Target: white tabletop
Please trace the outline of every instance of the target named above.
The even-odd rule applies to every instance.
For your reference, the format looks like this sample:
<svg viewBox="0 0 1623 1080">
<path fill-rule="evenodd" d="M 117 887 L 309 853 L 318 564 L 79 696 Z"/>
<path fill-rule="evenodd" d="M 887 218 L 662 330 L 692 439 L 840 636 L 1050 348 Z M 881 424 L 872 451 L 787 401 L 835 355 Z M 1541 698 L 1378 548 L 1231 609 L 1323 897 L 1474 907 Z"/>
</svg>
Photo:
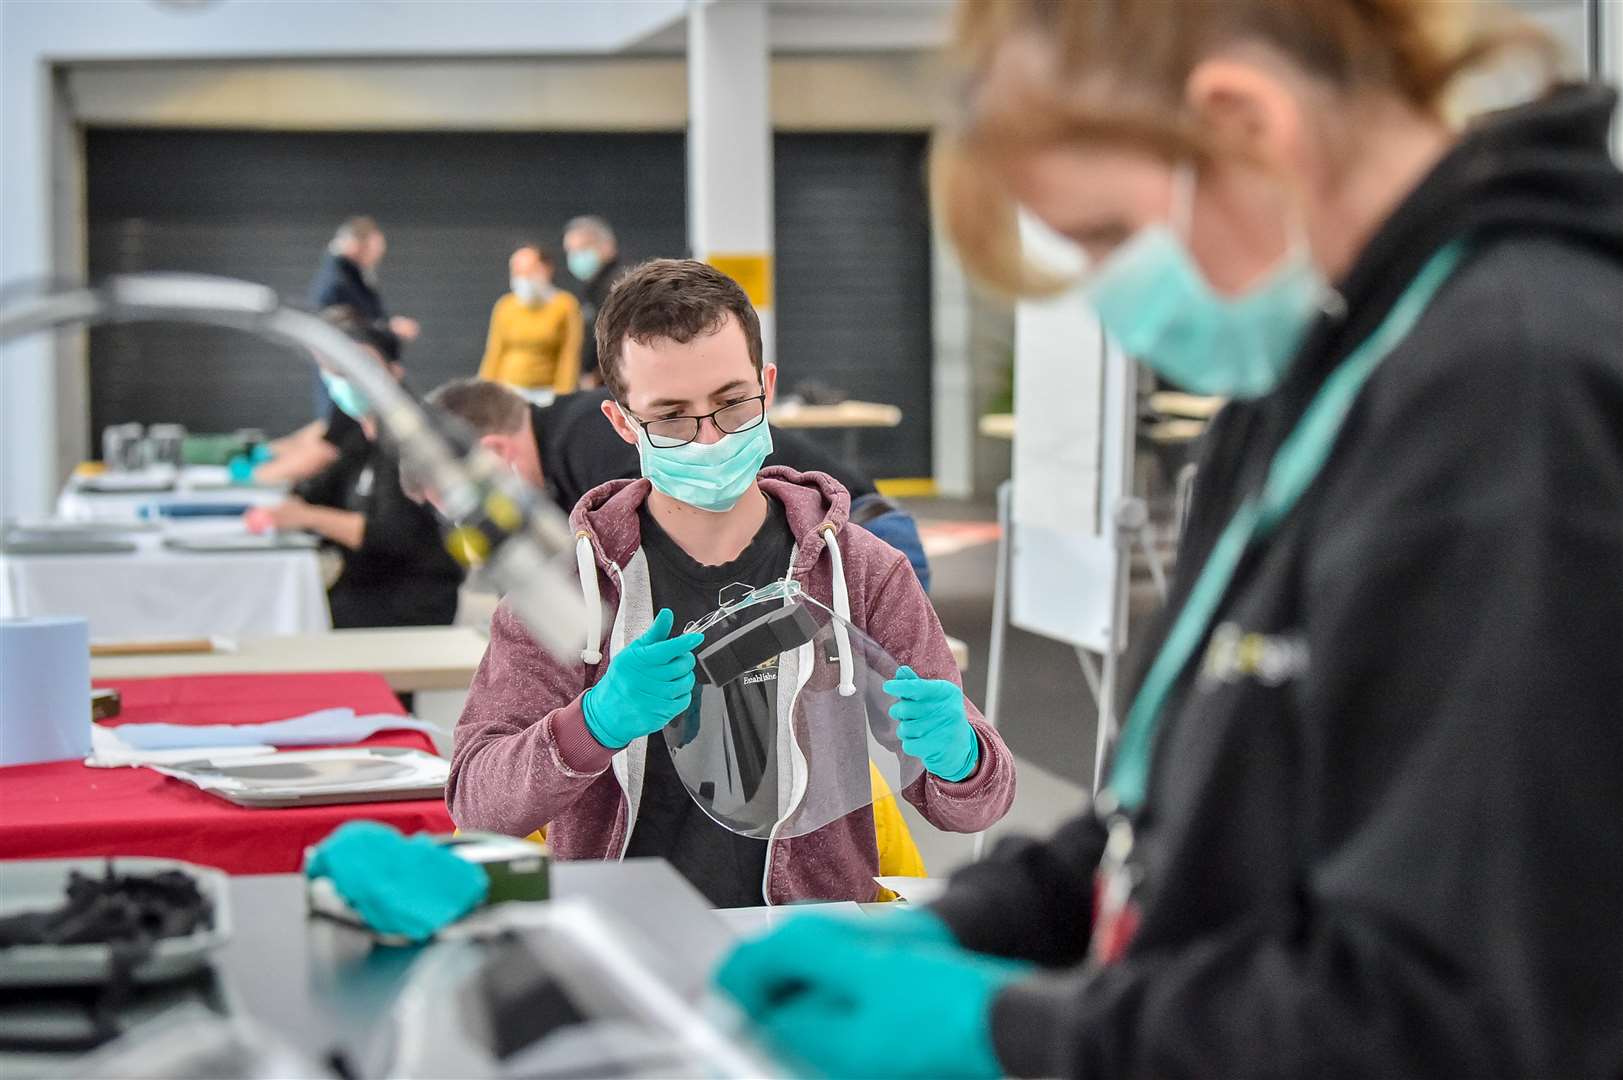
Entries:
<svg viewBox="0 0 1623 1080">
<path fill-rule="evenodd" d="M 903 417 L 901 409 L 893 405 L 856 401 L 848 401 L 833 405 L 779 404 L 770 412 L 770 422 L 777 427 L 788 429 L 891 428 L 900 425 Z"/>
<path fill-rule="evenodd" d="M 0 616 L 82 615 L 88 617 L 92 639 L 111 641 L 191 638 L 217 636 L 240 638 L 318 632 L 331 626 L 317 553 L 309 549 L 232 552 L 179 552 L 163 546 L 164 536 L 244 532 L 238 519 L 206 519 L 167 523 L 162 531 L 117 533 L 137 545 L 135 552 L 106 554 L 0 555 Z"/>
<path fill-rule="evenodd" d="M 484 635 L 469 626 L 351 629 L 277 637 L 242 639 L 229 649 L 214 652 L 92 657 L 92 678 L 168 677 L 197 675 L 307 673 L 364 671 L 383 675 L 396 692 L 467 689 L 488 644 Z"/>
<path fill-rule="evenodd" d="M 286 489 L 278 487 L 231 486 L 226 468 L 211 466 L 188 466 L 181 469 L 172 489 L 164 491 L 97 492 L 83 489 L 80 479 L 71 479 L 59 495 L 56 506 L 57 518 L 76 521 L 114 521 L 139 519 L 144 507 L 183 504 L 245 505 L 253 506 L 272 505 L 286 498 Z"/>
<path fill-rule="evenodd" d="M 1013 440 L 1016 430 L 1015 416 L 1011 413 L 996 413 L 983 415 L 978 422 L 978 429 L 980 434 L 985 437 L 1006 440 Z"/>
<path fill-rule="evenodd" d="M 1198 395 L 1174 391 L 1159 391 L 1149 395 L 1149 403 L 1152 409 L 1166 416 L 1197 420 L 1209 420 L 1227 403 L 1227 398 Z"/>
</svg>

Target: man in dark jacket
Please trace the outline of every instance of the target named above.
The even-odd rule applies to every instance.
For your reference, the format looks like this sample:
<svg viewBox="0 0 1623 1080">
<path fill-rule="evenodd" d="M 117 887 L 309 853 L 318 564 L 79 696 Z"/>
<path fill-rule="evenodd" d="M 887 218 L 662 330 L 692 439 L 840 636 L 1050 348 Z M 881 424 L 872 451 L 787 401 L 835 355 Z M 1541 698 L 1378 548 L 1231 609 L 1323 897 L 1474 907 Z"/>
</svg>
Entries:
<svg viewBox="0 0 1623 1080">
<path fill-rule="evenodd" d="M 347 309 L 368 325 L 391 334 L 403 342 L 415 341 L 420 331 L 418 321 L 406 316 L 390 316 L 377 287 L 377 268 L 387 252 L 387 238 L 373 218 L 355 215 L 340 224 L 310 285 L 307 300 L 318 312 L 334 308 Z M 328 413 L 328 398 L 319 385 L 316 391 L 317 417 Z"/>
<path fill-rule="evenodd" d="M 588 387 L 600 386 L 595 329 L 596 317 L 614 284 L 624 272 L 619 256 L 616 234 L 608 222 L 601 217 L 588 215 L 574 218 L 566 226 L 563 239 L 567 265 L 571 273 L 581 284 L 580 298 L 585 330 L 581 360 L 581 386 Z"/>
</svg>

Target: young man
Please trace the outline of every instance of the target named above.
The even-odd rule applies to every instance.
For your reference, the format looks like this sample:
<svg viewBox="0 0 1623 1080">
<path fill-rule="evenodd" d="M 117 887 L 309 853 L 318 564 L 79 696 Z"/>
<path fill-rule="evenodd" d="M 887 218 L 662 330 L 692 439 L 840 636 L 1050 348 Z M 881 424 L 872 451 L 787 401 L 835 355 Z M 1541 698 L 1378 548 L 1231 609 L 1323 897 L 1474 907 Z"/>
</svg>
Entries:
<svg viewBox="0 0 1623 1080">
<path fill-rule="evenodd" d="M 427 396 L 428 403 L 464 421 L 479 437 L 481 445 L 508 463 L 528 483 L 546 494 L 567 514 L 587 491 L 611 480 L 637 478 L 641 470 L 636 445 L 626 443 L 602 413 L 602 403 L 611 399 L 607 388 L 560 395 L 546 406 L 532 404 L 506 386 L 483 379 L 458 379 L 441 385 Z M 850 519 L 906 554 L 925 591 L 929 591 L 930 569 L 915 520 L 908 512 L 879 493 L 873 482 L 850 464 L 827 454 L 802 434 L 773 427 L 770 431 L 772 448 L 765 464 L 784 466 L 799 472 L 820 472 L 830 475 L 846 489 L 852 500 Z"/>
<path fill-rule="evenodd" d="M 1006 813 L 1014 794 L 1013 758 L 963 694 L 944 634 L 905 556 L 848 522 L 849 494 L 829 477 L 778 468 L 757 472 L 772 445 L 764 417 L 775 390 L 776 369 L 763 364 L 757 316 L 737 283 L 700 262 L 659 259 L 636 268 L 616 287 L 598 319 L 599 354 L 611 396 L 601 408 L 622 441 L 638 446 L 643 479 L 610 482 L 588 493 L 572 514 L 589 605 L 601 598 L 613 614 L 612 629 L 585 642 L 578 657 L 554 658 L 538 647 L 504 606 L 493 621 L 491 641 L 459 725 L 446 802 L 460 827 L 526 835 L 544 826 L 555 857 L 605 859 L 654 854 L 667 858 L 719 907 L 820 899 L 873 900 L 879 860 L 873 814 L 854 813 L 806 836 L 768 841 L 737 836 L 711 821 L 680 783 L 660 729 L 690 706 L 697 635 L 670 636 L 670 631 L 716 608 L 722 591 L 736 584 L 759 586 L 791 576 L 815 599 L 839 612 L 915 673 L 893 708 L 904 749 L 924 762 L 928 773 L 901 793 L 939 829 L 982 830 Z"/>
</svg>

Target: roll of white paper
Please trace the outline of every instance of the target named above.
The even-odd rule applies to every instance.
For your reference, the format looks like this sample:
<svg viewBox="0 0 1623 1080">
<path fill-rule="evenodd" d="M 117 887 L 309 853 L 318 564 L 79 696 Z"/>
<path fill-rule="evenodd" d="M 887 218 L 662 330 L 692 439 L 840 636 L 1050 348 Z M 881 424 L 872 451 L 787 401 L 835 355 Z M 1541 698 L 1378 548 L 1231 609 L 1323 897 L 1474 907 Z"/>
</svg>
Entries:
<svg viewBox="0 0 1623 1080">
<path fill-rule="evenodd" d="M 0 767 L 85 757 L 90 753 L 91 727 L 88 620 L 81 617 L 0 618 Z"/>
</svg>

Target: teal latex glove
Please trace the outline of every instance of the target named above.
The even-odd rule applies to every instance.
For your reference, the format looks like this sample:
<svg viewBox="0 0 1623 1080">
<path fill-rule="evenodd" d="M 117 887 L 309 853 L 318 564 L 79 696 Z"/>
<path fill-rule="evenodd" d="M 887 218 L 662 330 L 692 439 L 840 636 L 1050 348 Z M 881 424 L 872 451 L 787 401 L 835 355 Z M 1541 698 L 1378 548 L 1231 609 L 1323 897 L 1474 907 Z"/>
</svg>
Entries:
<svg viewBox="0 0 1623 1080">
<path fill-rule="evenodd" d="M 873 912 L 847 918 L 853 930 L 877 941 L 901 942 L 916 945 L 937 946 L 955 949 L 960 947 L 957 938 L 943 920 L 930 909 L 906 903 L 893 903 Z M 808 914 L 807 918 L 821 917 Z"/>
<path fill-rule="evenodd" d="M 607 671 L 582 697 L 582 708 L 588 730 L 605 748 L 619 750 L 635 739 L 653 733 L 687 710 L 695 687 L 695 649 L 703 640 L 703 634 L 691 633 L 668 638 L 675 618 L 670 609 L 662 609 L 646 632 L 611 658 Z"/>
<path fill-rule="evenodd" d="M 899 699 L 889 710 L 890 716 L 898 722 L 898 734 L 905 752 L 921 760 L 930 772 L 948 781 L 961 781 L 974 772 L 979 760 L 979 739 L 968 720 L 962 689 L 948 680 L 920 678 L 911 668 L 904 665 L 883 686 L 883 692 Z"/>
<path fill-rule="evenodd" d="M 424 834 L 406 837 L 390 826 L 370 821 L 350 821 L 341 826 L 313 850 L 304 870 L 308 878 L 328 877 L 341 897 L 374 930 L 420 942 L 479 906 L 488 894 L 489 880 L 483 869 L 454 855 Z"/>
<path fill-rule="evenodd" d="M 991 1006 L 1000 989 L 1031 971 L 1031 965 L 975 954 L 937 940 L 914 940 L 903 934 L 878 933 L 858 921 L 809 916 L 791 921 L 765 937 L 739 946 L 718 970 L 714 981 L 754 1018 L 773 1049 L 797 1063 L 830 1077 L 999 1077 L 1003 1072 L 993 1047 L 990 1023 Z M 911 921 L 905 930 L 938 935 Z"/>
<path fill-rule="evenodd" d="M 268 447 L 263 444 L 256 444 L 250 453 L 240 453 L 232 457 L 227 464 L 228 473 L 231 483 L 239 485 L 252 484 L 254 468 L 271 459 L 271 453 Z"/>
</svg>

